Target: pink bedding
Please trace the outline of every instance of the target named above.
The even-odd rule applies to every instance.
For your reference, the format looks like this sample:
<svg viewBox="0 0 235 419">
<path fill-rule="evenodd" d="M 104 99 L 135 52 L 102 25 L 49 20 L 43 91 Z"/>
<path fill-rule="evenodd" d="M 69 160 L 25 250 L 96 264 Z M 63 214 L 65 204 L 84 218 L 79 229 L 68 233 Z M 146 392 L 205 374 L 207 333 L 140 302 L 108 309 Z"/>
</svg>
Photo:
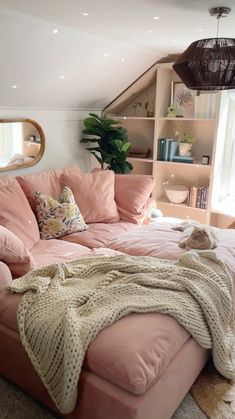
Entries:
<svg viewBox="0 0 235 419">
<path fill-rule="evenodd" d="M 108 247 L 114 250 L 133 255 L 150 256 L 165 259 L 176 260 L 186 251 L 179 247 L 178 243 L 182 233 L 171 229 L 172 223 L 167 223 L 163 220 L 155 223 L 143 226 L 141 228 L 129 231 L 115 238 L 108 243 Z M 214 228 L 214 232 L 216 237 L 216 241 L 217 247 L 215 251 L 218 257 L 225 262 L 235 276 L 235 230 L 231 230 L 227 229 L 225 230 Z"/>
<path fill-rule="evenodd" d="M 112 256 L 120 253 L 108 248 L 91 249 L 87 247 L 77 244 L 73 243 L 69 243 L 61 240 L 51 239 L 53 240 L 40 240 L 31 250 L 32 255 L 33 255 L 36 262 L 36 268 L 38 268 L 51 264 L 59 262 L 67 262 L 78 258 L 88 256 L 103 255 Z"/>
<path fill-rule="evenodd" d="M 136 225 L 125 221 L 121 221 L 117 223 L 95 223 L 89 224 L 89 228 L 84 231 L 75 233 L 61 237 L 60 239 L 66 241 L 79 244 L 90 248 L 107 247 L 106 244 L 111 240 L 116 237 L 118 237 L 127 231 L 140 228 Z"/>
<path fill-rule="evenodd" d="M 84 255 L 89 254 L 91 250 L 84 246 L 57 240 L 55 238 L 50 240 L 39 240 L 37 244 L 30 250 L 36 262 L 36 268 L 37 268 L 58 262 L 64 262 L 79 258 Z"/>
</svg>

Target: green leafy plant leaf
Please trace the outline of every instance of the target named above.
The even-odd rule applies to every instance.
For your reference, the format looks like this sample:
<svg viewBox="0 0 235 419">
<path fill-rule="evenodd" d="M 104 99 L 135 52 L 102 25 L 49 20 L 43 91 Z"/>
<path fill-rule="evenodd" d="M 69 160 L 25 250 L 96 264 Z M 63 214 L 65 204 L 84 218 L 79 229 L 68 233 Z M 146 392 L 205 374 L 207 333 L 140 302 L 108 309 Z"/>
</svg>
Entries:
<svg viewBox="0 0 235 419">
<path fill-rule="evenodd" d="M 131 145 L 128 141 L 128 134 L 126 128 L 119 126 L 121 122 L 105 117 L 107 116 L 100 116 L 94 113 L 90 113 L 89 117 L 85 118 L 83 133 L 90 137 L 83 138 L 79 141 L 82 143 L 97 143 L 97 146 L 93 147 L 87 147 L 87 149 L 99 162 L 102 169 L 106 163 L 108 168 L 113 170 L 116 173 L 129 173 L 133 168 L 131 164 L 126 160 L 128 156 Z"/>
</svg>

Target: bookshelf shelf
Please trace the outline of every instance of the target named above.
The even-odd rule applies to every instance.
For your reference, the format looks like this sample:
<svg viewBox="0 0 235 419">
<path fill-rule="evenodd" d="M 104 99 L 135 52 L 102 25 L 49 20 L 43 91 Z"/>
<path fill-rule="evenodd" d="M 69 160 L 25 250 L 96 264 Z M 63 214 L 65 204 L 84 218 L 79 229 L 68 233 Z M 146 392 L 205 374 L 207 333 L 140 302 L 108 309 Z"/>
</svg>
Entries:
<svg viewBox="0 0 235 419">
<path fill-rule="evenodd" d="M 159 204 L 171 206 L 176 208 L 177 207 L 182 209 L 183 208 L 190 211 L 193 210 L 204 213 L 207 213 L 208 211 L 209 210 L 200 208 L 194 207 L 192 207 L 186 204 L 187 203 L 176 204 L 169 201 L 167 197 L 163 196 L 159 198 L 158 201 Z"/>
<path fill-rule="evenodd" d="M 146 120 L 155 121 L 155 118 L 153 117 L 144 117 L 138 116 L 140 117 L 134 116 L 126 116 L 112 115 L 112 119 L 113 118 L 120 120 Z"/>
<path fill-rule="evenodd" d="M 158 117 L 158 120 L 167 121 L 174 121 L 178 123 L 180 123 L 181 121 L 188 122 L 186 121 L 200 122 L 214 122 L 217 120 L 214 118 L 195 118 L 177 117 L 172 118 L 164 117 Z"/>
<path fill-rule="evenodd" d="M 210 211 L 206 209 L 197 208 L 188 206 L 186 203 L 178 204 L 173 203 L 169 202 L 167 198 L 163 196 L 161 196 L 157 201 L 157 206 L 162 212 L 164 216 L 185 219 L 194 219 L 202 223 L 208 223 L 208 219 L 210 216 Z"/>
<path fill-rule="evenodd" d="M 156 160 L 155 164 L 162 165 L 166 165 L 173 168 L 178 166 L 179 165 L 182 167 L 188 168 L 190 166 L 191 169 L 207 171 L 208 172 L 210 172 L 211 168 L 211 165 L 204 165 L 198 162 L 188 163 L 176 162 L 170 161 Z"/>
<path fill-rule="evenodd" d="M 129 156 L 128 159 L 128 160 L 133 161 L 138 161 L 142 162 L 141 161 L 149 163 L 153 163 L 153 159 L 151 158 L 141 158 Z"/>
</svg>

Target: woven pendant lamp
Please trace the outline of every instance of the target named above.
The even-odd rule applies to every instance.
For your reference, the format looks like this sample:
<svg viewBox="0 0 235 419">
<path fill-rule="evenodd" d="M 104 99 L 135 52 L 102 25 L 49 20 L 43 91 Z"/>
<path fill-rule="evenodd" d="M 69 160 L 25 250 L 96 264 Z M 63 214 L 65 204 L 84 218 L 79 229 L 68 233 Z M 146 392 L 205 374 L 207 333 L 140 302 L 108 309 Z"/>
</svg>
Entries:
<svg viewBox="0 0 235 419">
<path fill-rule="evenodd" d="M 198 40 L 194 42 L 189 46 L 175 63 L 173 67 L 175 71 L 188 88 L 194 90 L 203 91 L 218 90 L 235 89 L 235 39 L 231 38 L 218 38 L 218 31 L 220 18 L 227 16 L 232 9 L 228 7 L 216 7 L 208 10 L 210 14 L 217 17 L 218 24 L 217 27 L 217 38 L 214 38 Z"/>
</svg>

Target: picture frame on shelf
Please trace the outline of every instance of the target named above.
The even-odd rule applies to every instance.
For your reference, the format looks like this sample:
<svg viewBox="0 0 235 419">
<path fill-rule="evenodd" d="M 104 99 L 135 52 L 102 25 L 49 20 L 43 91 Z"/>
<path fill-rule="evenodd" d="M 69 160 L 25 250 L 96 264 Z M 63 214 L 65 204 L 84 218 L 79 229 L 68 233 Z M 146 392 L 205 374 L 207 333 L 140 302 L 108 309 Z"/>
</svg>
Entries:
<svg viewBox="0 0 235 419">
<path fill-rule="evenodd" d="M 175 108 L 176 113 L 176 117 L 194 118 L 195 95 L 195 92 L 194 92 L 186 87 L 183 82 L 177 81 L 173 81 L 171 87 L 171 106 Z"/>
</svg>

